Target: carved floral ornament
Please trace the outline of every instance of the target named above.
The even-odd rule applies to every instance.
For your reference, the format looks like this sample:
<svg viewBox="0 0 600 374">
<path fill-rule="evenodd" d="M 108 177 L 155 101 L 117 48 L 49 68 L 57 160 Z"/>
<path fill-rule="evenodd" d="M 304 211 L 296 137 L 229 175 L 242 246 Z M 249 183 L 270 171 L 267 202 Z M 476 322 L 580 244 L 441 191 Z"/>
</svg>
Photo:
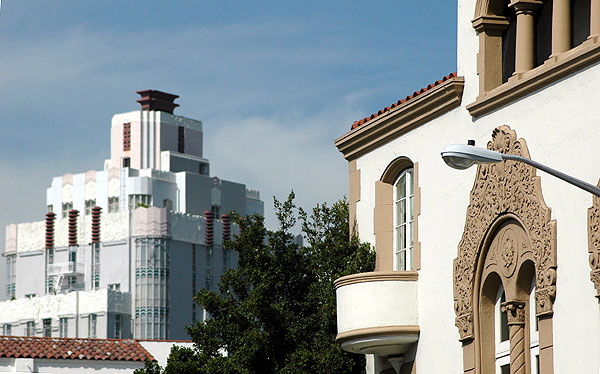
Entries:
<svg viewBox="0 0 600 374">
<path fill-rule="evenodd" d="M 596 289 L 596 297 L 600 300 L 600 198 L 594 195 L 593 200 L 593 205 L 588 210 L 588 241 L 589 263 L 591 268 L 590 277 L 591 281 L 593 282 Z M 598 185 L 600 188 L 600 181 Z"/>
<path fill-rule="evenodd" d="M 513 219 L 517 221 L 528 237 L 536 274 L 536 300 L 538 316 L 553 314 L 553 304 L 556 293 L 556 222 L 550 220 L 551 212 L 544 202 L 539 179 L 534 168 L 526 164 L 514 161 L 501 161 L 503 162 L 478 166 L 476 178 L 470 196 L 470 203 L 467 210 L 464 232 L 458 247 L 458 256 L 454 261 L 454 293 L 456 320 L 461 342 L 474 338 L 473 305 L 479 285 L 476 285 L 478 264 L 485 259 L 485 242 L 492 229 L 507 219 Z M 504 125 L 494 129 L 491 140 L 486 148 L 499 152 L 517 155 L 530 158 L 525 140 L 516 138 L 516 133 L 508 126 Z M 513 276 L 518 261 L 519 245 L 510 234 L 502 235 L 497 261 L 501 264 L 503 277 Z"/>
</svg>

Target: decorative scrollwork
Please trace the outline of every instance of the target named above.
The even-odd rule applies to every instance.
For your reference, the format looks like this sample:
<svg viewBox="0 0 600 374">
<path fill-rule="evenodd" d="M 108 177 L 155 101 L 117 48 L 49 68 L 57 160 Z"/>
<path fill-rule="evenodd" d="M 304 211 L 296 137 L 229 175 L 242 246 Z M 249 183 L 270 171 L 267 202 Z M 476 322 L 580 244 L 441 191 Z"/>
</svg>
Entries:
<svg viewBox="0 0 600 374">
<path fill-rule="evenodd" d="M 594 284 L 596 291 L 596 297 L 600 299 L 600 198 L 594 195 L 593 200 L 593 205 L 588 210 L 588 241 L 589 263 L 591 268 L 590 277 L 591 280 Z M 598 185 L 600 186 L 600 181 Z"/>
<path fill-rule="evenodd" d="M 458 247 L 458 256 L 454 261 L 454 293 L 456 320 L 461 342 L 474 338 L 473 317 L 473 305 L 477 264 L 480 259 L 483 243 L 489 228 L 499 219 L 508 214 L 518 218 L 528 236 L 530 248 L 523 249 L 533 253 L 536 276 L 536 301 L 538 309 L 538 315 L 551 314 L 555 295 L 556 273 L 556 222 L 550 219 L 550 210 L 544 202 L 539 179 L 534 168 L 524 163 L 513 161 L 504 161 L 496 164 L 479 165 L 470 197 L 470 203 L 467 210 L 464 232 Z M 494 129 L 491 141 L 487 143 L 487 148 L 495 151 L 529 157 L 529 153 L 525 141 L 517 138 L 515 131 L 505 125 Z M 506 269 L 504 276 L 510 276 L 514 270 L 516 239 L 509 237 L 496 248 L 496 261 L 502 261 Z"/>
</svg>

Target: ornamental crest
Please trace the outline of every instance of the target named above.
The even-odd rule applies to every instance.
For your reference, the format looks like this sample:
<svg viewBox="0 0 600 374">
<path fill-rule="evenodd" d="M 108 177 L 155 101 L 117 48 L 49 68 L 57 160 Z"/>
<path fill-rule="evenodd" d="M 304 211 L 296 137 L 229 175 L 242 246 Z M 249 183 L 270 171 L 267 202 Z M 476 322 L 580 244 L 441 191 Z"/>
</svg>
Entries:
<svg viewBox="0 0 600 374">
<path fill-rule="evenodd" d="M 504 161 L 497 163 L 478 166 L 476 178 L 470 196 L 470 201 L 467 211 L 464 232 L 458 247 L 458 256 L 454 261 L 454 294 L 456 321 L 461 341 L 474 338 L 473 313 L 474 292 L 478 292 L 479 285 L 475 284 L 478 263 L 485 260 L 484 241 L 491 227 L 505 217 L 514 217 L 519 221 L 528 237 L 533 255 L 536 275 L 536 300 L 538 316 L 552 314 L 555 295 L 556 273 L 556 221 L 550 220 L 551 211 L 544 202 L 539 179 L 534 168 L 526 164 L 515 161 Z M 503 125 L 493 130 L 492 140 L 487 143 L 487 148 L 498 152 L 517 155 L 529 158 L 529 153 L 524 139 L 517 139 L 516 133 L 509 126 Z M 523 247 L 515 236 L 508 232 L 502 238 L 497 249 L 488 255 L 495 257 L 504 264 L 503 275 L 510 276 L 515 272 L 517 248 Z M 597 242 L 600 243 L 600 233 Z M 600 218 L 600 204 L 598 210 Z"/>
</svg>

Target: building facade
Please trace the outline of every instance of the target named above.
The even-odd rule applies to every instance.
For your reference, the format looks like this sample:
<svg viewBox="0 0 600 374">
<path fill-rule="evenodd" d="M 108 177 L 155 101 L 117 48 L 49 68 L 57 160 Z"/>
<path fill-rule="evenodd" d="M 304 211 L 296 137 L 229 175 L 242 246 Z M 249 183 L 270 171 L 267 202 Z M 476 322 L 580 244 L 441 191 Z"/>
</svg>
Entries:
<svg viewBox="0 0 600 374">
<path fill-rule="evenodd" d="M 103 170 L 55 177 L 47 191 L 48 212 L 42 221 L 7 225 L 4 256 L 7 263 L 6 301 L 0 303 L 0 323 L 3 335 L 97 338 L 187 339 L 185 326 L 204 318 L 203 311 L 197 308 L 191 297 L 201 288 L 214 289 L 223 271 L 237 265 L 237 254 L 223 249 L 222 243 L 236 233 L 229 214 L 234 211 L 241 215 L 263 214 L 263 205 L 258 191 L 247 189 L 245 185 L 210 176 L 209 161 L 203 157 L 202 122 L 173 114 L 177 96 L 154 90 L 139 91 L 141 110 L 114 115 L 111 128 L 111 158 L 105 161 Z"/>
<path fill-rule="evenodd" d="M 439 153 L 449 144 L 475 140 L 475 144 L 498 152 L 530 158 L 595 185 L 600 175 L 600 165 L 594 158 L 600 134 L 599 121 L 594 108 L 600 97 L 600 1 L 594 0 L 511 0 L 458 0 L 458 71 L 357 122 L 334 143 L 348 161 L 350 214 L 360 238 L 373 244 L 377 254 L 376 271 L 337 279 L 338 341 L 344 350 L 367 355 L 368 373 L 433 373 L 506 374 L 597 373 L 600 369 L 600 260 L 600 205 L 598 197 L 516 160 L 487 164 L 460 171 L 447 167 Z"/>
</svg>

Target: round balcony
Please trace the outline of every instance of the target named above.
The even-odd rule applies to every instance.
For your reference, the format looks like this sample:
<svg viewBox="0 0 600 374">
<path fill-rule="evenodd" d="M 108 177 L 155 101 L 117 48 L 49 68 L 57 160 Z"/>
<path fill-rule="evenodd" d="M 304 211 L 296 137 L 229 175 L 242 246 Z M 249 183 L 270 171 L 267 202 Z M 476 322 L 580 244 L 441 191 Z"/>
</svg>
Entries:
<svg viewBox="0 0 600 374">
<path fill-rule="evenodd" d="M 373 354 L 383 357 L 392 357 L 404 354 L 419 338 L 419 332 L 417 306 L 417 285 L 418 273 L 414 271 L 392 271 L 388 272 L 375 272 L 355 274 L 340 278 L 335 281 L 337 309 L 338 334 L 336 339 L 345 351 L 362 354 Z"/>
</svg>

